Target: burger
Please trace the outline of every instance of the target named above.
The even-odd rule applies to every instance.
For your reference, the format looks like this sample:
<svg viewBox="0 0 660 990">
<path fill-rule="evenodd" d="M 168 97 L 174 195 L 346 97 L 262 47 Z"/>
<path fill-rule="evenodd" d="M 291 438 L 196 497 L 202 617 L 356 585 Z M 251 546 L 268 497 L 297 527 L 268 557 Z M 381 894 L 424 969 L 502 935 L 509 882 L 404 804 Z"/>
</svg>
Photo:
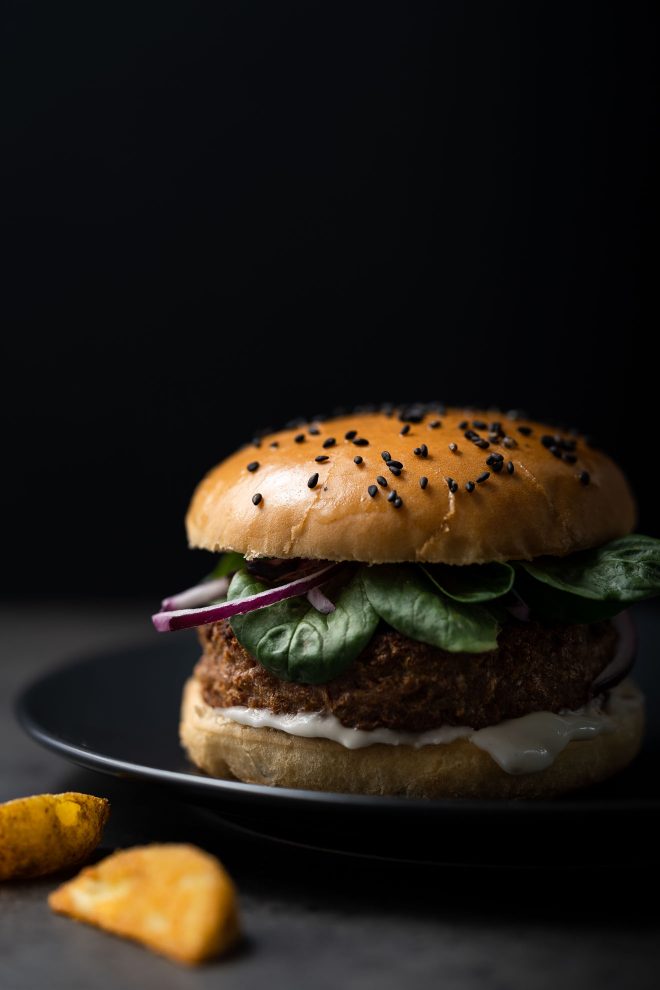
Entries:
<svg viewBox="0 0 660 990">
<path fill-rule="evenodd" d="M 358 409 L 354 413 L 291 423 L 283 430 L 261 435 L 210 471 L 195 490 L 186 520 L 189 545 L 219 555 L 211 575 L 197 586 L 164 601 L 153 621 L 159 632 L 197 627 L 203 653 L 183 691 L 180 738 L 191 760 L 209 775 L 260 784 L 348 793 L 463 798 L 548 797 L 598 782 L 627 766 L 639 750 L 643 732 L 643 698 L 629 678 L 635 639 L 627 607 L 660 591 L 660 541 L 634 533 L 635 505 L 626 479 L 614 462 L 577 431 L 549 426 L 519 414 L 423 405 Z"/>
</svg>

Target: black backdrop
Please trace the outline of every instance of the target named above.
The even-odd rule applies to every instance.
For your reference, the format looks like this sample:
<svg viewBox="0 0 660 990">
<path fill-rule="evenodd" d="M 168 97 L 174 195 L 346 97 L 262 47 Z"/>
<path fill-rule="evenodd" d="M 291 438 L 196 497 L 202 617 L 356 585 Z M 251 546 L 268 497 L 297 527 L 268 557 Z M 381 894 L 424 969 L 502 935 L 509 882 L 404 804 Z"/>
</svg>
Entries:
<svg viewBox="0 0 660 990">
<path fill-rule="evenodd" d="M 202 574 L 207 562 L 186 550 L 182 518 L 192 487 L 204 470 L 263 425 L 342 404 L 419 397 L 520 407 L 582 425 L 623 461 L 640 495 L 642 528 L 659 533 L 652 481 L 656 375 L 644 341 L 657 330 L 652 243 L 657 235 L 655 119 L 656 39 L 652 4 L 439 2 L 344 4 L 311 0 L 174 4 L 34 3 L 6 2 L 1 51 L 5 110 L 1 141 L 7 262 L 3 274 L 4 525 L 2 583 L 7 594 L 148 594 L 157 598 Z"/>
</svg>

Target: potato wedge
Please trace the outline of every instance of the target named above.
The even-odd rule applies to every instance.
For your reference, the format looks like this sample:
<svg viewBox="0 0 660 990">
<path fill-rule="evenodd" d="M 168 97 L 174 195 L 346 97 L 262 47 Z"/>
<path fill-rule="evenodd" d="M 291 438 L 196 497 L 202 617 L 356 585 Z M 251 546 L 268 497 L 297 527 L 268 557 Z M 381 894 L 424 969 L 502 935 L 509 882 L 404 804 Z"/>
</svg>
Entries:
<svg viewBox="0 0 660 990">
<path fill-rule="evenodd" d="M 70 792 L 59 794 L 46 794 L 21 798 L 0 804 L 0 880 L 42 876 L 82 863 L 98 845 L 109 814 L 110 805 L 107 800 L 83 793 Z"/>
<path fill-rule="evenodd" d="M 55 911 L 97 926 L 112 933 L 132 939 L 178 962 L 197 964 L 229 948 L 238 939 L 239 927 L 235 887 L 227 873 L 216 858 L 194 846 L 185 844 L 153 844 L 117 852 L 93 866 L 85 868 L 76 878 L 64 884 L 49 896 L 49 905 Z"/>
</svg>

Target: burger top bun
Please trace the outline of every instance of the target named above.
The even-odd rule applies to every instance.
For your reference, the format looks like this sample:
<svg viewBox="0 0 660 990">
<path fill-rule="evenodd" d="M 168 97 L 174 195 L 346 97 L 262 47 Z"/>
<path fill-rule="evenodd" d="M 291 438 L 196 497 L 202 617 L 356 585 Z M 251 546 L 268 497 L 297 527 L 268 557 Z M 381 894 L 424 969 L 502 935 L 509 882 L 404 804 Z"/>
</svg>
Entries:
<svg viewBox="0 0 660 990">
<path fill-rule="evenodd" d="M 216 552 L 234 550 L 248 557 L 306 558 L 375 563 L 422 561 L 461 565 L 566 554 L 630 533 L 635 523 L 635 504 L 624 475 L 612 460 L 587 444 L 583 437 L 531 420 L 491 412 L 451 408 L 438 413 L 421 406 L 389 413 L 355 413 L 266 435 L 227 458 L 207 474 L 195 492 L 185 521 L 190 545 Z"/>
</svg>

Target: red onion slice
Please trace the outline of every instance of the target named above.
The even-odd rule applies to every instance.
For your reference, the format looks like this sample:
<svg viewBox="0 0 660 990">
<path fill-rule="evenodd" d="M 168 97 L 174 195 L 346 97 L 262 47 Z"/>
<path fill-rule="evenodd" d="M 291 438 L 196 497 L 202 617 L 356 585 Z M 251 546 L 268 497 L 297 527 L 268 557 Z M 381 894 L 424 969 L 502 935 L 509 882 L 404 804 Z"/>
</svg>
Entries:
<svg viewBox="0 0 660 990">
<path fill-rule="evenodd" d="M 248 572 L 253 575 L 259 580 L 271 583 L 290 581 L 315 571 L 326 561 L 317 561 L 302 559 L 254 558 L 247 561 L 245 565 Z"/>
<path fill-rule="evenodd" d="M 310 604 L 318 611 L 322 614 L 329 614 L 335 611 L 336 607 L 325 594 L 321 591 L 319 587 L 314 587 L 307 592 L 306 597 Z"/>
<path fill-rule="evenodd" d="M 206 604 L 214 600 L 225 596 L 229 586 L 229 577 L 224 577 L 203 582 L 178 594 L 162 600 L 161 611 L 170 611 L 180 609 L 192 608 Z"/>
<path fill-rule="evenodd" d="M 159 612 L 152 616 L 152 621 L 157 631 L 166 632 L 203 625 L 236 615 L 250 612 L 285 600 L 289 598 L 304 595 L 311 589 L 327 580 L 330 574 L 338 565 L 333 563 L 315 572 L 281 586 L 263 591 L 253 595 L 219 604 L 210 605 L 200 608 L 193 608 Z"/>
<path fill-rule="evenodd" d="M 526 623 L 530 621 L 530 608 L 523 602 L 521 601 L 515 605 L 507 606 L 507 611 L 516 619 L 521 622 Z"/>
<path fill-rule="evenodd" d="M 633 666 L 636 648 L 636 633 L 632 619 L 628 611 L 624 611 L 611 620 L 619 636 L 618 643 L 614 657 L 592 683 L 591 690 L 593 695 L 597 695 L 621 682 Z"/>
<path fill-rule="evenodd" d="M 510 590 L 516 599 L 516 604 L 507 606 L 507 609 L 511 615 L 519 621 L 526 623 L 530 621 L 530 609 L 529 607 L 514 587 Z"/>
</svg>

